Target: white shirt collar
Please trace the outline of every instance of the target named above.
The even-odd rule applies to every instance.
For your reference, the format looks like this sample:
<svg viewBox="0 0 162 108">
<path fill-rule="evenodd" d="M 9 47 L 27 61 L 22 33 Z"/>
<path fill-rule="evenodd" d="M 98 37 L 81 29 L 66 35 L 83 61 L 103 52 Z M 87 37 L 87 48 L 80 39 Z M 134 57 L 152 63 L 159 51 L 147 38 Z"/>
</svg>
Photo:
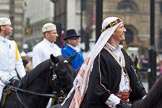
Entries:
<svg viewBox="0 0 162 108">
<path fill-rule="evenodd" d="M 7 38 L 5 38 L 0 35 L 0 41 L 3 42 L 7 42 Z"/>
<path fill-rule="evenodd" d="M 122 45 L 118 45 L 118 47 L 116 48 L 109 43 L 107 41 L 106 45 L 109 49 L 110 48 L 111 51 L 113 51 L 117 49 L 118 50 L 120 50 L 124 47 Z"/>
<path fill-rule="evenodd" d="M 75 50 L 76 52 L 80 52 L 80 49 L 77 47 L 73 47 L 72 45 L 68 44 L 66 44 Z"/>
<path fill-rule="evenodd" d="M 47 39 L 43 39 L 44 43 L 45 43 L 49 46 L 53 46 L 54 48 L 54 43 L 49 42 Z"/>
</svg>

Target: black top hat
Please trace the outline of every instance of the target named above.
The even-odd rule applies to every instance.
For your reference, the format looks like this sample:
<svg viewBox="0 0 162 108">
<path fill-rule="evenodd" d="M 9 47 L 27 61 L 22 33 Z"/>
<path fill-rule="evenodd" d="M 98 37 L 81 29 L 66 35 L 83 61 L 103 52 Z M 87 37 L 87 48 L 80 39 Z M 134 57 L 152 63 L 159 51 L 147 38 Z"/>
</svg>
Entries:
<svg viewBox="0 0 162 108">
<path fill-rule="evenodd" d="M 66 40 L 70 38 L 76 37 L 80 37 L 80 35 L 78 35 L 74 29 L 70 29 L 66 31 L 66 37 L 63 39 Z"/>
</svg>

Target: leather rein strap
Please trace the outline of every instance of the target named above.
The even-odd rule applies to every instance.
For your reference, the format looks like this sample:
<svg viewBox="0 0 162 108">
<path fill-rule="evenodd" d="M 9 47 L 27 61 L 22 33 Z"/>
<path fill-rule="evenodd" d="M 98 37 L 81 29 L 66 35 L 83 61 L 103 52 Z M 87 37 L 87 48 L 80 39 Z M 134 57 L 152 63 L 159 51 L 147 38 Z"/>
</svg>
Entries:
<svg viewBox="0 0 162 108">
<path fill-rule="evenodd" d="M 40 96 L 46 97 L 50 97 L 55 98 L 57 96 L 53 94 L 47 94 L 39 93 L 35 92 L 22 89 L 20 89 L 20 88 L 9 85 L 9 86 L 11 90 L 16 92 L 19 91 L 21 92 L 30 94 Z"/>
</svg>

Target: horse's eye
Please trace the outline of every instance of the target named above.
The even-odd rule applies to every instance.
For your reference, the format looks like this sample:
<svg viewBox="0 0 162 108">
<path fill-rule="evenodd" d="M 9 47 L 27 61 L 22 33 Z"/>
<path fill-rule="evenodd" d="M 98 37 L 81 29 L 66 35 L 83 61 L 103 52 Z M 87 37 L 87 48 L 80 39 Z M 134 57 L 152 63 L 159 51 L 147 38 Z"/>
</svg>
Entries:
<svg viewBox="0 0 162 108">
<path fill-rule="evenodd" d="M 64 60 L 64 63 L 68 63 L 68 61 L 66 60 Z"/>
</svg>

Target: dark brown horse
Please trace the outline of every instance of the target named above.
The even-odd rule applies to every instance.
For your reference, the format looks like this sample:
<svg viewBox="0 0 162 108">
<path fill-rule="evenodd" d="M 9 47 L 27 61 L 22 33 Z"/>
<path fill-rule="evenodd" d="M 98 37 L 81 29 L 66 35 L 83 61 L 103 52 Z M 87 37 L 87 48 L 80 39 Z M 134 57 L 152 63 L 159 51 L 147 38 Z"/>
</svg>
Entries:
<svg viewBox="0 0 162 108">
<path fill-rule="evenodd" d="M 144 99 L 139 100 L 131 104 L 133 105 L 129 106 L 131 105 L 125 105 L 118 107 L 121 108 L 162 108 L 162 76 L 160 76 L 156 81 L 152 88 L 150 89 L 147 95 Z M 51 108 L 68 108 L 69 105 L 71 101 L 71 99 L 70 99 L 62 106 L 60 106 L 60 104 L 54 106 Z"/>
<path fill-rule="evenodd" d="M 117 108 L 162 108 L 162 76 L 160 76 L 158 80 L 157 78 L 157 80 L 153 86 L 150 90 L 145 98 L 141 100 L 137 101 L 133 103 L 131 104 L 133 105 L 124 105 Z M 56 105 L 51 108 L 68 108 L 69 104 L 70 106 L 71 99 L 70 99 L 62 106 L 59 104 Z"/>
<path fill-rule="evenodd" d="M 157 78 L 157 80 L 153 86 L 148 93 L 146 97 L 142 100 L 136 101 L 138 102 L 133 103 L 132 107 L 135 108 L 162 108 L 162 76 L 160 76 L 158 80 Z"/>
<path fill-rule="evenodd" d="M 57 98 L 57 96 L 55 96 L 58 92 L 62 91 L 67 94 L 73 85 L 74 75 L 74 71 L 70 63 L 71 61 L 71 59 L 70 58 L 66 58 L 62 56 L 55 57 L 51 55 L 50 59 L 47 60 L 41 63 L 30 72 L 26 74 L 26 76 L 22 79 L 21 84 L 17 87 L 8 86 L 11 88 L 11 93 L 8 97 L 5 105 L 3 108 L 45 108 L 47 104 L 50 97 L 47 96 L 45 96 L 53 93 L 53 91 L 57 93 L 53 96 Z"/>
</svg>

